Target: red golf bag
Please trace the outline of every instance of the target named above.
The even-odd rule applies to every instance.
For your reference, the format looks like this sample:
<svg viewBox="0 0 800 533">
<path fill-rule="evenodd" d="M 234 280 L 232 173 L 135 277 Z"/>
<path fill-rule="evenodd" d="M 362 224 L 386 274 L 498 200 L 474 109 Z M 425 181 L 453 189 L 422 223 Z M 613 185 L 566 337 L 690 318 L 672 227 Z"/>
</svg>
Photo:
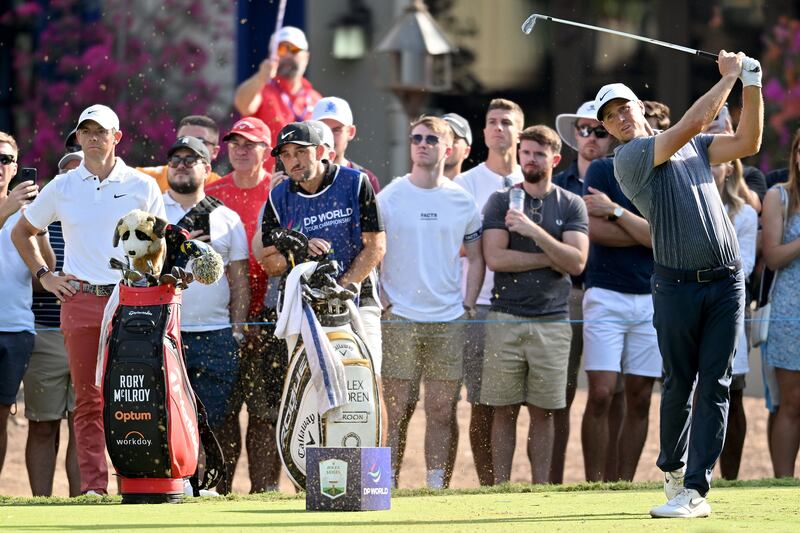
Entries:
<svg viewBox="0 0 800 533">
<path fill-rule="evenodd" d="M 155 503 L 180 501 L 184 494 L 184 479 L 196 475 L 201 441 L 204 447 L 206 464 L 203 483 L 192 482 L 194 489 L 212 487 L 218 482 L 223 463 L 221 450 L 208 425 L 203 407 L 193 391 L 186 370 L 180 332 L 181 293 L 173 284 L 149 287 L 133 287 L 119 284 L 119 304 L 113 316 L 112 325 L 105 348 L 102 380 L 106 447 L 119 478 L 123 503 Z"/>
</svg>

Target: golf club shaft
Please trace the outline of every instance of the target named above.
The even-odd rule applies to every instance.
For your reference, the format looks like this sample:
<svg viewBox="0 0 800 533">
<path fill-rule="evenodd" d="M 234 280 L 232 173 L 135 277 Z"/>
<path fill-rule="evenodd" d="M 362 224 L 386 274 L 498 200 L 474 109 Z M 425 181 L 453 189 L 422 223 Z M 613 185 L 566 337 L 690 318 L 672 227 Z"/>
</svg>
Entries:
<svg viewBox="0 0 800 533">
<path fill-rule="evenodd" d="M 677 50 L 715 61 L 717 60 L 718 56 L 712 53 L 654 39 L 616 30 L 575 22 L 545 15 L 533 14 L 522 24 L 522 29 L 527 35 L 531 32 L 537 19 L 542 19 L 563 24 L 569 25 L 629 38 Z"/>
</svg>

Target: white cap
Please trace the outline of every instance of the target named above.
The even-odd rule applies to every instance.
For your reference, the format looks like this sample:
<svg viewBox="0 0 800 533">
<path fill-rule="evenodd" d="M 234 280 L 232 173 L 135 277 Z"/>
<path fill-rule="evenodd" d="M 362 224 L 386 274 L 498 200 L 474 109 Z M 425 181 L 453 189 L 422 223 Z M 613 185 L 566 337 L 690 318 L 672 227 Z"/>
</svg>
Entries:
<svg viewBox="0 0 800 533">
<path fill-rule="evenodd" d="M 602 121 L 602 109 L 605 104 L 614 99 L 623 99 L 629 101 L 639 101 L 639 99 L 629 87 L 621 83 L 614 83 L 603 86 L 598 92 L 595 101 L 597 108 L 596 119 Z"/>
<path fill-rule="evenodd" d="M 309 48 L 308 42 L 305 33 L 299 28 L 291 26 L 284 26 L 272 35 L 271 40 L 271 45 L 276 48 L 281 42 L 288 42 L 303 50 L 308 50 Z"/>
<path fill-rule="evenodd" d="M 572 148 L 577 151 L 577 142 L 575 132 L 575 125 L 578 119 L 586 119 L 597 120 L 597 111 L 595 101 L 591 100 L 583 103 L 578 109 L 575 114 L 561 114 L 556 117 L 556 129 L 563 142 Z"/>
<path fill-rule="evenodd" d="M 59 172 L 63 172 L 64 168 L 70 161 L 77 160 L 83 161 L 84 157 L 83 151 L 77 151 L 75 152 L 67 153 L 59 160 L 58 165 Z"/>
<path fill-rule="evenodd" d="M 335 97 L 326 97 L 319 100 L 314 107 L 312 114 L 312 120 L 332 119 L 337 121 L 346 126 L 353 125 L 353 117 L 351 109 L 347 101 L 341 98 Z"/>
<path fill-rule="evenodd" d="M 326 124 L 318 120 L 309 120 L 308 123 L 317 130 L 321 140 L 322 140 L 322 144 L 326 145 L 330 149 L 334 149 L 334 136 L 332 131 L 330 127 Z"/>
<path fill-rule="evenodd" d="M 78 121 L 78 128 L 85 120 L 91 120 L 96 122 L 105 129 L 113 129 L 119 131 L 120 129 L 119 119 L 115 112 L 110 108 L 104 105 L 96 104 L 87 108 L 82 112 Z"/>
</svg>

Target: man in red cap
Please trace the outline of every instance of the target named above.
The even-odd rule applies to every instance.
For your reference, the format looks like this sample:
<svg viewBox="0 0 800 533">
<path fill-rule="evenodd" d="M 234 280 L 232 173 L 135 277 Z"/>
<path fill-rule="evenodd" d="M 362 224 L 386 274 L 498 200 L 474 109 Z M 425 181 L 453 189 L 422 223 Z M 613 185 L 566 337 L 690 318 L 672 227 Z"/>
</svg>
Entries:
<svg viewBox="0 0 800 533">
<path fill-rule="evenodd" d="M 244 401 L 248 406 L 248 427 L 246 441 L 252 492 L 263 492 L 276 483 L 278 472 L 277 462 L 268 458 L 277 454 L 274 425 L 270 421 L 261 363 L 263 359 L 262 348 L 266 343 L 259 326 L 244 326 L 245 339 L 241 347 L 240 375 L 232 400 L 232 414 L 226 422 L 220 436 L 226 461 L 226 470 L 218 487 L 220 493 L 230 492 L 236 463 L 241 451 L 241 444 L 238 414 Z M 259 213 L 269 194 L 271 177 L 264 167 L 264 161 L 269 157 L 271 145 L 271 131 L 263 121 L 255 117 L 245 117 L 236 122 L 222 140 L 227 142 L 228 157 L 234 171 L 206 188 L 207 195 L 215 197 L 238 214 L 244 225 L 248 244 L 251 240 L 260 222 Z M 267 286 L 267 275 L 250 252 L 249 263 L 249 276 L 251 293 L 248 323 L 259 321 Z"/>
<path fill-rule="evenodd" d="M 265 122 L 273 133 L 272 146 L 277 143 L 276 135 L 285 124 L 311 119 L 314 106 L 321 97 L 304 76 L 309 60 L 309 45 L 304 32 L 297 27 L 285 26 L 272 35 L 270 42 L 270 56 L 264 59 L 255 73 L 237 87 L 234 100 L 236 109 L 244 116 L 256 116 Z M 267 168 L 271 168 L 270 161 Z"/>
</svg>

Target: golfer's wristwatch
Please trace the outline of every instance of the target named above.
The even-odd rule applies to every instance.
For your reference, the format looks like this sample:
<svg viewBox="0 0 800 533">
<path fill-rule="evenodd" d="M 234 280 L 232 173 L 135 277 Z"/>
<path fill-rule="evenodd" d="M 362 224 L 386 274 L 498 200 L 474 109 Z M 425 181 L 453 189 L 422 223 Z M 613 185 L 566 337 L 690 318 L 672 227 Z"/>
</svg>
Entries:
<svg viewBox="0 0 800 533">
<path fill-rule="evenodd" d="M 614 222 L 623 216 L 624 212 L 623 208 L 619 206 L 618 206 L 614 209 L 612 214 L 607 216 L 607 219 L 612 222 Z"/>
<path fill-rule="evenodd" d="M 52 271 L 46 266 L 42 266 L 35 274 L 35 276 L 37 280 L 41 280 L 42 277 L 48 273 Z"/>
</svg>

